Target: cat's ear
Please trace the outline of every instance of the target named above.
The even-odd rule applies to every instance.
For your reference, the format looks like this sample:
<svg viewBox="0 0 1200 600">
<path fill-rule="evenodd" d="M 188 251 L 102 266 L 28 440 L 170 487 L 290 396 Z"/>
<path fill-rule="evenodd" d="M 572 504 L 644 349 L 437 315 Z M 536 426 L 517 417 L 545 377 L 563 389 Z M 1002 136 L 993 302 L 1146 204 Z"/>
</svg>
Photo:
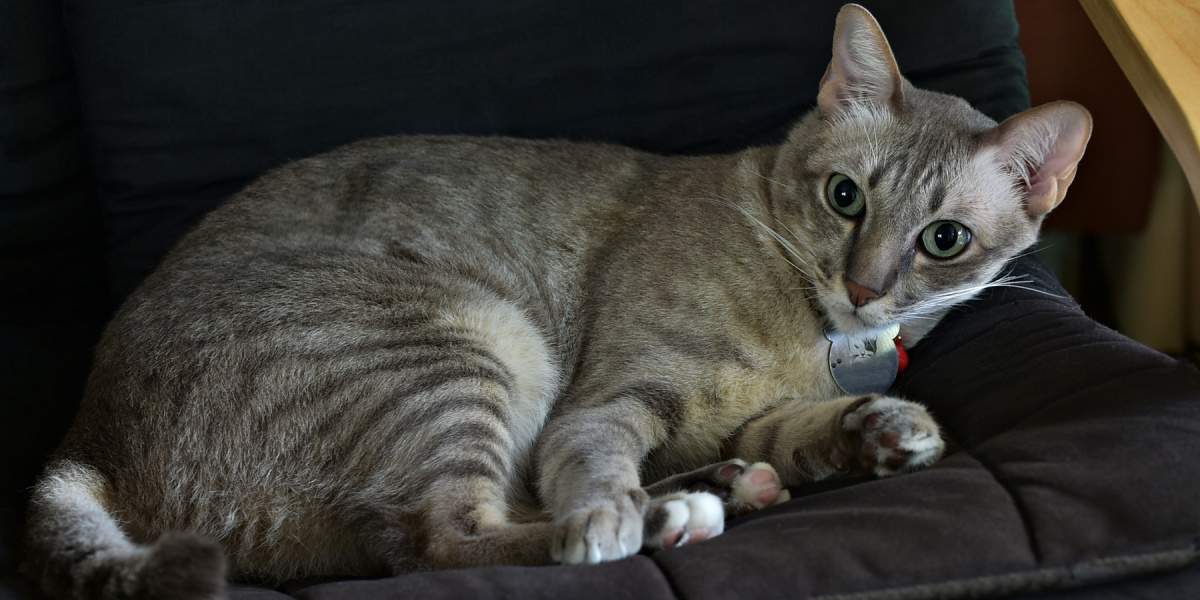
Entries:
<svg viewBox="0 0 1200 600">
<path fill-rule="evenodd" d="M 1002 166 L 1017 176 L 1025 193 L 1025 209 L 1030 216 L 1039 217 L 1048 213 L 1062 201 L 1069 186 L 1073 181 L 1078 163 L 1082 157 L 1092 132 L 1092 119 L 1089 112 L 1079 104 L 1067 101 L 1056 101 L 1039 106 L 1010 117 L 984 136 L 984 147 L 993 148 Z"/>
<path fill-rule="evenodd" d="M 877 21 L 866 9 L 856 4 L 847 4 L 838 13 L 834 30 L 832 59 L 821 81 L 818 96 L 818 107 L 823 117 L 832 118 L 856 104 L 867 104 L 881 107 L 887 105 L 900 106 L 903 99 L 903 81 L 890 47 Z"/>
</svg>

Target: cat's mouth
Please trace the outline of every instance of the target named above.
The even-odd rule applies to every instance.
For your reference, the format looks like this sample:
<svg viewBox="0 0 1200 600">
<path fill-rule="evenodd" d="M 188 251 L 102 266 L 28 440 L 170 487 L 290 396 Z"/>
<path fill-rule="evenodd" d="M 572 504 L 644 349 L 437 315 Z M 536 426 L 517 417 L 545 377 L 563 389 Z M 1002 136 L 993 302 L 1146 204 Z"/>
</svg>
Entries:
<svg viewBox="0 0 1200 600">
<path fill-rule="evenodd" d="M 843 318 L 834 323 L 835 328 L 841 332 L 854 335 L 863 334 L 879 329 L 882 324 L 864 314 L 858 309 L 847 311 L 843 311 Z"/>
<path fill-rule="evenodd" d="M 825 319 L 832 328 L 837 331 L 853 337 L 857 337 L 871 334 L 891 325 L 894 321 L 879 305 L 869 305 L 862 307 L 855 307 L 839 295 L 824 294 L 820 301 Z"/>
</svg>

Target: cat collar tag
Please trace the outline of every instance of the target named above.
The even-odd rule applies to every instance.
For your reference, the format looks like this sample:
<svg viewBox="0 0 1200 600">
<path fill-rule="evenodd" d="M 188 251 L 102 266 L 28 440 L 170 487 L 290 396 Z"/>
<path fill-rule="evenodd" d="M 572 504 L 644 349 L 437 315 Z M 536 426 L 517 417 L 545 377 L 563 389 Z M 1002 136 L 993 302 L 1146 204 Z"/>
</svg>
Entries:
<svg viewBox="0 0 1200 600">
<path fill-rule="evenodd" d="M 830 342 L 828 358 L 830 372 L 835 383 L 845 394 L 854 395 L 886 392 L 892 385 L 902 367 L 901 347 L 895 340 L 899 332 L 899 325 L 895 324 L 870 336 L 853 338 L 837 331 L 828 331 L 824 334 Z"/>
</svg>

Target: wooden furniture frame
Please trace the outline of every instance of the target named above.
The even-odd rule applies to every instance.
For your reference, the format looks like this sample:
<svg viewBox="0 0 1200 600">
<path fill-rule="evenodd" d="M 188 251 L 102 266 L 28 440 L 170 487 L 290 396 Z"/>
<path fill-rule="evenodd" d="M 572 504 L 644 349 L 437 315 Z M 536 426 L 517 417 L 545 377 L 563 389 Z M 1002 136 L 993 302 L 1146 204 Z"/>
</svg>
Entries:
<svg viewBox="0 0 1200 600">
<path fill-rule="evenodd" d="M 1189 182 L 1194 200 L 1200 208 L 1200 0 L 1080 0 L 1081 5 L 1134 88 L 1177 158 Z"/>
</svg>

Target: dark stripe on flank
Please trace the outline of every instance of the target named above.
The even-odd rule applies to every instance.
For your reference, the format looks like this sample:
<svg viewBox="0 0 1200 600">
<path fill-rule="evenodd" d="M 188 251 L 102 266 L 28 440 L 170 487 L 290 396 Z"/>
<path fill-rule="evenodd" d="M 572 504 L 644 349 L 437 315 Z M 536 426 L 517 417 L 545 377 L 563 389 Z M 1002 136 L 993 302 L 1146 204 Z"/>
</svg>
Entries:
<svg viewBox="0 0 1200 600">
<path fill-rule="evenodd" d="M 487 458 L 494 467 L 501 471 L 506 470 L 507 462 L 502 454 L 497 448 L 504 445 L 500 433 L 495 427 L 479 422 L 467 421 L 454 426 L 439 436 L 430 451 L 431 456 L 436 457 L 444 455 L 449 456 L 460 456 L 469 455 L 475 458 L 482 456 Z"/>
<path fill-rule="evenodd" d="M 460 337 L 444 336 L 440 337 L 421 337 L 414 340 L 368 343 L 337 356 L 331 356 L 325 364 L 336 367 L 340 374 L 315 377 L 296 391 L 295 401 L 276 403 L 259 418 L 266 427 L 293 414 L 311 412 L 314 403 L 328 403 L 365 378 L 381 373 L 399 374 L 412 369 L 414 378 L 422 371 L 436 370 L 440 373 L 448 373 L 460 368 L 471 370 L 482 370 L 481 375 L 493 379 L 506 387 L 516 379 L 508 367 L 494 354 L 474 343 Z M 254 372 L 241 373 L 248 381 L 241 386 L 244 396 L 257 395 L 250 387 L 253 376 L 276 369 L 278 365 L 288 366 L 296 360 L 291 356 L 278 356 Z M 377 353 L 390 353 L 382 357 Z"/>
<path fill-rule="evenodd" d="M 410 408 L 394 422 L 394 435 L 389 436 L 389 444 L 396 437 L 421 430 L 446 412 L 459 409 L 466 409 L 480 413 L 485 413 L 503 428 L 508 426 L 508 416 L 501 404 L 501 399 L 476 394 L 457 396 L 440 403 L 429 402 Z"/>
<path fill-rule="evenodd" d="M 440 464 L 432 474 L 436 479 L 451 478 L 461 479 L 478 478 L 484 478 L 496 481 L 502 480 L 503 476 L 498 470 L 479 458 L 460 458 Z"/>
<path fill-rule="evenodd" d="M 442 403 L 428 403 L 411 409 L 390 424 L 390 429 L 379 443 L 371 442 L 384 449 L 396 448 L 405 436 L 410 436 L 424 428 L 447 411 L 467 408 L 479 414 L 464 418 L 463 424 L 437 440 L 429 451 L 431 457 L 439 454 L 449 445 L 458 444 L 460 448 L 470 448 L 473 454 L 486 454 L 500 470 L 505 470 L 507 462 L 489 442 L 502 447 L 503 443 L 495 429 L 508 429 L 508 417 L 502 405 L 502 399 L 479 395 L 458 396 Z M 478 421 L 467 421 L 466 418 L 479 418 L 483 412 L 494 421 L 496 428 L 489 427 Z M 472 438 L 470 432 L 474 432 L 480 436 Z M 485 435 L 482 429 L 476 427 L 488 429 Z"/>
<path fill-rule="evenodd" d="M 467 379 L 479 379 L 501 383 L 507 388 L 507 382 L 501 382 L 498 372 L 477 367 L 471 368 L 463 368 L 427 373 L 404 382 L 404 388 L 391 393 L 383 392 L 389 398 L 377 400 L 377 404 L 363 417 L 358 419 L 354 438 L 361 440 L 373 429 L 387 422 L 386 417 L 394 411 L 404 411 L 404 416 L 396 425 L 403 425 L 403 429 L 410 431 L 423 425 L 429 420 L 441 414 L 451 404 L 447 403 L 432 404 L 427 401 L 424 405 L 411 406 L 405 401 L 414 396 L 429 392 L 433 388 Z M 482 403 L 478 405 L 502 420 L 507 418 L 497 403 Z M 316 434 L 320 436 L 329 433 L 326 429 L 335 426 L 342 421 L 336 417 L 329 419 Z M 438 410 L 431 411 L 431 407 Z"/>
<path fill-rule="evenodd" d="M 486 479 L 494 483 L 500 484 L 504 482 L 504 474 L 479 458 L 458 458 L 442 462 L 428 461 L 415 466 L 407 473 L 410 477 L 398 487 L 423 493 L 438 482 L 472 479 Z M 468 505 L 474 507 L 479 504 L 478 498 L 467 494 L 455 494 L 442 499 L 439 506 L 434 506 L 433 511 L 444 511 L 447 507 Z"/>
<path fill-rule="evenodd" d="M 513 377 L 506 364 L 497 356 L 486 348 L 471 340 L 455 335 L 447 334 L 443 335 L 423 335 L 407 339 L 392 340 L 363 346 L 361 350 L 393 350 L 397 352 L 417 351 L 438 352 L 445 354 L 456 352 L 488 362 L 491 367 L 504 372 L 508 380 Z"/>
<path fill-rule="evenodd" d="M 390 410 L 404 397 L 420 392 L 422 383 L 430 380 L 430 375 L 439 380 L 456 371 L 452 369 L 443 369 L 423 378 L 418 383 L 405 377 L 407 369 L 389 362 L 384 364 L 374 364 L 347 370 L 337 375 L 326 375 L 304 387 L 290 402 L 278 401 L 259 417 L 263 435 L 269 435 L 281 426 L 291 428 L 298 423 L 309 423 L 316 419 L 319 423 L 297 439 L 297 444 L 315 435 L 320 440 L 352 421 L 356 410 L 362 409 L 364 402 L 378 401 Z M 379 400 L 388 396 L 392 401 Z M 298 414 L 306 418 L 295 419 Z"/>
<path fill-rule="evenodd" d="M 444 351 L 425 349 L 427 353 L 406 356 L 402 354 L 389 361 L 388 365 L 398 370 L 404 368 L 416 370 L 426 370 L 439 367 L 445 370 L 456 367 L 477 368 L 486 369 L 497 374 L 502 382 L 514 380 L 512 373 L 489 352 L 476 348 L 459 348 L 452 351 Z"/>
</svg>

